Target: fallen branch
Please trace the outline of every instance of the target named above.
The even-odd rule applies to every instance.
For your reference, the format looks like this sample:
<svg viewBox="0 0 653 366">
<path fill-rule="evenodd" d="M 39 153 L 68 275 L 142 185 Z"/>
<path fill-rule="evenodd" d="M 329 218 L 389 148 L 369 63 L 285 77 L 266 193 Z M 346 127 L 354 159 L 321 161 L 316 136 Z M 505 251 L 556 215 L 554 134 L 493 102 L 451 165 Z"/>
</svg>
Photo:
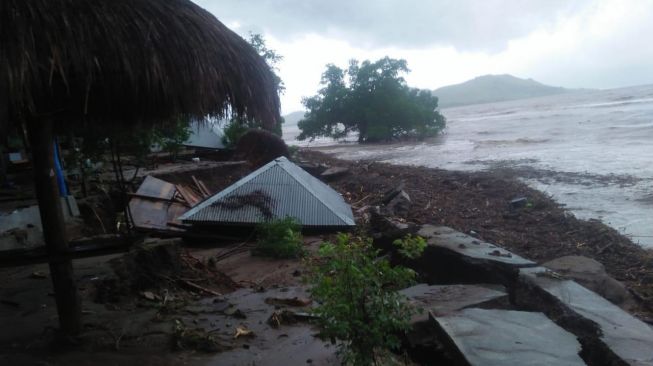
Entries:
<svg viewBox="0 0 653 366">
<path fill-rule="evenodd" d="M 184 284 L 193 289 L 215 296 L 222 296 L 222 294 L 212 290 L 199 285 L 187 280 L 184 280 L 178 279 L 178 281 Z"/>
</svg>

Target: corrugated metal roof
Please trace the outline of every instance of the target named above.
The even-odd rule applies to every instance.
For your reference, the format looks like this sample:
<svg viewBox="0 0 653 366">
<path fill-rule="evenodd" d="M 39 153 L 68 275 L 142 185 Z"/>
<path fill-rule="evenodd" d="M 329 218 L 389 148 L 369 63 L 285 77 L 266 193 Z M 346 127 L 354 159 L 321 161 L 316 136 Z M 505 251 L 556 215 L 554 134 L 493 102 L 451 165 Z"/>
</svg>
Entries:
<svg viewBox="0 0 653 366">
<path fill-rule="evenodd" d="M 284 157 L 280 157 L 260 168 L 214 196 L 201 203 L 179 218 L 183 221 L 189 223 L 253 224 L 266 221 L 265 211 L 269 210 L 273 218 L 295 217 L 303 226 L 310 227 L 328 226 L 333 227 L 355 225 L 351 208 L 344 200 L 340 194 Z"/>
</svg>

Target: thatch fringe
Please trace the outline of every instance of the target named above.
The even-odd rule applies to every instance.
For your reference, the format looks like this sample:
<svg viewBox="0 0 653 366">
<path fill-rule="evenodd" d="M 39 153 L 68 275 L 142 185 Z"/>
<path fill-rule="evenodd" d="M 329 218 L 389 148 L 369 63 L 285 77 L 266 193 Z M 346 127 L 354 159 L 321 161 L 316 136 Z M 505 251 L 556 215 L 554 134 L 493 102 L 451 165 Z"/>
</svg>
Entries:
<svg viewBox="0 0 653 366">
<path fill-rule="evenodd" d="M 208 12 L 187 0 L 1 0 L 0 5 L 0 75 L 0 96 L 8 95 L 0 100 L 0 110 L 7 109 L 11 116 L 59 114 L 71 120 L 104 121 L 132 123 L 136 121 L 155 121 L 177 115 L 186 115 L 201 118 L 207 115 L 221 117 L 230 111 L 272 124 L 278 119 L 279 103 L 274 77 L 266 63 L 247 42 L 226 27 Z"/>
</svg>

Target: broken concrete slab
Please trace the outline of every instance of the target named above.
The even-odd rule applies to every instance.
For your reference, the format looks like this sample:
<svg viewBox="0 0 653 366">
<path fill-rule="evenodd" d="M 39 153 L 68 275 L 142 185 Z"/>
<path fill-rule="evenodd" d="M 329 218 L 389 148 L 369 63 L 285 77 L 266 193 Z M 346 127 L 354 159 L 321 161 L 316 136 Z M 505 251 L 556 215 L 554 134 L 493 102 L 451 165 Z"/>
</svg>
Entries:
<svg viewBox="0 0 653 366">
<path fill-rule="evenodd" d="M 576 281 L 583 286 L 597 293 L 612 302 L 619 305 L 634 301 L 633 300 L 625 285 L 610 276 L 606 273 L 605 268 L 602 264 L 595 260 L 584 256 L 564 256 L 542 264 L 542 266 L 552 270 L 568 278 Z"/>
<path fill-rule="evenodd" d="M 422 256 L 412 266 L 421 274 L 428 278 L 430 283 L 500 283 L 506 285 L 517 280 L 519 268 L 536 266 L 536 263 L 521 257 L 495 245 L 486 242 L 444 226 L 423 225 L 417 234 L 427 239 L 427 246 Z"/>
<path fill-rule="evenodd" d="M 439 329 L 442 335 L 458 352 L 461 363 L 474 366 L 523 365 L 540 365 L 544 366 L 555 365 L 586 365 L 579 355 L 581 346 L 576 337 L 558 326 L 541 313 L 499 310 L 473 309 L 466 309 L 454 314 L 440 317 L 432 315 L 433 322 Z"/>
<path fill-rule="evenodd" d="M 597 337 L 607 348 L 609 354 L 594 356 L 603 358 L 610 357 L 614 354 L 622 364 L 635 365 L 653 365 L 653 329 L 604 298 L 573 281 L 564 278 L 542 267 L 526 268 L 520 270 L 520 283 L 526 288 L 517 292 L 515 299 L 516 303 L 531 306 L 542 306 L 544 310 L 547 306 L 551 309 L 551 303 L 567 309 L 581 318 L 592 322 L 598 326 L 599 330 Z M 593 341 L 589 338 L 587 342 Z"/>
<path fill-rule="evenodd" d="M 406 296 L 414 307 L 423 309 L 422 313 L 415 314 L 411 320 L 412 323 L 424 321 L 427 321 L 430 313 L 436 316 L 444 316 L 469 307 L 481 307 L 490 305 L 490 304 L 503 307 L 508 305 L 508 296 L 501 286 L 497 286 L 487 285 L 495 288 L 486 287 L 479 285 L 437 285 L 419 284 L 399 291 L 402 295 Z"/>
<path fill-rule="evenodd" d="M 535 266 L 536 263 L 512 253 L 493 244 L 485 242 L 473 237 L 457 231 L 448 227 L 440 226 L 424 225 L 417 234 L 427 239 L 428 246 L 435 246 L 448 249 L 461 255 L 473 259 L 505 263 L 505 264 L 517 267 L 526 267 Z"/>
</svg>

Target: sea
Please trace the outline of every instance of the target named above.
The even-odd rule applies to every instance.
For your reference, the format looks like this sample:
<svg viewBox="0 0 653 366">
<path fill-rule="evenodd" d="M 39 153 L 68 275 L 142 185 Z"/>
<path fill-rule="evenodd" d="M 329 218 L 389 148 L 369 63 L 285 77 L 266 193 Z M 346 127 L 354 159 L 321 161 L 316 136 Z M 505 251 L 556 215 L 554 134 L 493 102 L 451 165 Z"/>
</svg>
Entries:
<svg viewBox="0 0 653 366">
<path fill-rule="evenodd" d="M 380 161 L 396 164 L 433 167 L 452 170 L 471 171 L 499 169 L 508 169 L 530 186 L 546 193 L 579 218 L 599 220 L 616 229 L 644 247 L 653 248 L 653 85 L 595 91 L 580 91 L 538 98 L 447 108 L 440 112 L 448 119 L 444 135 L 428 141 L 385 144 L 358 144 L 352 141 L 336 142 L 324 139 L 311 142 L 295 141 L 298 131 L 297 126 L 285 126 L 284 136 L 288 143 L 313 147 L 342 159 Z"/>
</svg>

